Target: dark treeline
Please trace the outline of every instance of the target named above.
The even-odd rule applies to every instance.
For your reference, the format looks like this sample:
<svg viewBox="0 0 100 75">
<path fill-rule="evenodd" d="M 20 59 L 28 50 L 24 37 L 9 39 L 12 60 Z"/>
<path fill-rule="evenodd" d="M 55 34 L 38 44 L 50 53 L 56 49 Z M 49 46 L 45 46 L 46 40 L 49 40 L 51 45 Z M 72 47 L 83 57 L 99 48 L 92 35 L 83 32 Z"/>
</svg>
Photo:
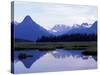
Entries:
<svg viewBox="0 0 100 75">
<path fill-rule="evenodd" d="M 95 34 L 71 34 L 69 35 L 54 36 L 51 36 L 47 37 L 43 36 L 43 37 L 37 40 L 37 42 L 61 42 L 74 41 L 97 41 L 97 35 Z"/>
</svg>

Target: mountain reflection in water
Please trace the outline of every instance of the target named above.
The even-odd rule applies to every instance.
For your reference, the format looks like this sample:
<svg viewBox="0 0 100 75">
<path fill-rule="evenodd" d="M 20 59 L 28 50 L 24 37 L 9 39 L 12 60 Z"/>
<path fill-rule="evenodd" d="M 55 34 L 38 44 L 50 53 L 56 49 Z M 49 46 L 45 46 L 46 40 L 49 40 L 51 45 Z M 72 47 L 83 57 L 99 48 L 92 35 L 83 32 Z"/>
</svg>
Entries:
<svg viewBox="0 0 100 75">
<path fill-rule="evenodd" d="M 93 69 L 97 67 L 97 63 L 96 58 L 97 60 L 96 56 L 85 56 L 81 54 L 81 51 L 77 50 L 78 51 L 74 50 L 76 51 L 73 50 L 69 50 L 57 49 L 53 51 L 47 51 L 49 52 L 36 50 L 31 51 L 33 50 L 19 51 L 15 51 L 15 58 L 14 62 L 15 68 L 14 67 L 15 73 L 22 73 L 37 72 L 43 72 L 58 71 L 70 70 L 74 70 L 89 69 Z M 18 55 L 21 53 L 23 53 L 27 55 L 31 55 L 33 57 L 28 57 L 24 59 L 20 60 L 19 61 Z"/>
</svg>

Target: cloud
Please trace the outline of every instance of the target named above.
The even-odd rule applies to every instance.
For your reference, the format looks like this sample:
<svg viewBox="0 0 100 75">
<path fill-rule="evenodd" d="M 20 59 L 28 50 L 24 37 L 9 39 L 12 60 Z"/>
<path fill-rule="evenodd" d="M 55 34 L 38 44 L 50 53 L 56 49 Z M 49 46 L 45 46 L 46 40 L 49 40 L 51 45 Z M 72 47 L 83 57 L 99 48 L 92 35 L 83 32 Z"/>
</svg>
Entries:
<svg viewBox="0 0 100 75">
<path fill-rule="evenodd" d="M 30 15 L 32 18 L 32 19 L 45 28 L 48 29 L 52 28 L 55 24 L 61 24 L 72 25 L 76 23 L 79 24 L 83 22 L 93 23 L 96 19 L 97 21 L 97 7 L 93 6 L 89 6 L 71 5 L 64 4 L 44 3 L 38 3 L 34 2 L 36 3 L 26 2 L 15 2 L 15 14 L 14 16 L 16 21 L 21 22 L 24 18 L 26 15 Z"/>
</svg>

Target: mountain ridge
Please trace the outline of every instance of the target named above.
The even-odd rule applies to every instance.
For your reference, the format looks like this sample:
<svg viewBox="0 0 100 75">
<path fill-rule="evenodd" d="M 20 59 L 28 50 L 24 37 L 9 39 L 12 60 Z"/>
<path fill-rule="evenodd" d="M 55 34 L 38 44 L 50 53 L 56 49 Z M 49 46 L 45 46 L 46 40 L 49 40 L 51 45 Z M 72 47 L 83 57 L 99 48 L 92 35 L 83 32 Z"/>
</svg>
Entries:
<svg viewBox="0 0 100 75">
<path fill-rule="evenodd" d="M 97 32 L 97 22 L 96 20 L 93 24 L 83 23 L 80 25 L 76 24 L 71 27 L 69 26 L 63 25 L 65 26 L 57 26 L 55 25 L 50 31 L 51 33 L 56 35 L 57 36 L 65 34 L 86 34 L 84 33 L 89 34 L 93 34 L 91 33 L 96 34 Z M 59 27 L 61 27 L 62 30 L 61 31 Z M 95 24 L 95 25 L 94 26 L 94 24 Z M 53 29 L 54 29 L 54 30 L 53 31 Z M 55 31 L 57 32 L 54 32 Z"/>
<path fill-rule="evenodd" d="M 35 41 L 43 36 L 49 36 L 52 34 L 48 33 L 49 32 L 34 21 L 32 20 L 30 16 L 26 16 L 22 22 L 17 25 L 16 24 L 14 28 L 15 28 L 14 32 L 15 30 L 15 38 L 19 39 L 23 39 L 26 40 Z"/>
</svg>

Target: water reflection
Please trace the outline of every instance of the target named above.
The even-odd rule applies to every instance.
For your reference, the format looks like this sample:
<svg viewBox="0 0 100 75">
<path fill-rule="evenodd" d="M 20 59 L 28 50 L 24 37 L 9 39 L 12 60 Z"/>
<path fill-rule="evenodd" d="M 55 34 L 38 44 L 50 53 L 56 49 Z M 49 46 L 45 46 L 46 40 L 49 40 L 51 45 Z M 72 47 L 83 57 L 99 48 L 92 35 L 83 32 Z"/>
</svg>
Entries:
<svg viewBox="0 0 100 75">
<path fill-rule="evenodd" d="M 18 56 L 23 53 L 24 54 L 28 55 L 26 56 L 30 56 L 32 57 L 27 57 L 24 59 L 20 60 L 24 65 L 26 68 L 30 68 L 33 63 L 35 62 L 41 57 L 47 53 L 44 51 L 41 52 L 37 50 L 33 51 L 27 50 L 25 51 L 16 51 L 15 54 L 15 61 L 19 61 L 19 57 Z M 27 51 L 28 51 L 28 52 L 27 53 Z"/>
<path fill-rule="evenodd" d="M 75 57 L 78 58 L 83 56 L 81 53 L 81 51 L 76 51 L 78 50 L 75 51 L 71 50 L 69 51 L 61 49 L 57 49 L 54 51 L 50 53 L 56 58 L 63 58 L 67 57 L 72 56 L 75 58 Z"/>
<path fill-rule="evenodd" d="M 96 58 L 97 60 L 96 56 L 85 56 L 81 54 L 81 51 L 77 50 L 78 51 L 69 50 L 57 49 L 53 51 L 51 51 L 49 52 L 36 50 L 32 51 L 28 50 L 29 51 L 16 51 L 15 54 L 15 62 L 14 60 L 15 68 L 15 73 L 24 73 L 33 72 L 37 72 L 56 71 L 71 70 L 76 70 L 85 69 L 89 69 L 96 68 L 97 63 L 96 62 Z M 24 59 L 20 60 L 19 61 L 18 55 L 21 53 L 23 53 L 29 56 L 31 55 L 31 57 L 28 57 Z M 19 68 L 21 69 L 23 70 L 19 70 Z"/>
</svg>

